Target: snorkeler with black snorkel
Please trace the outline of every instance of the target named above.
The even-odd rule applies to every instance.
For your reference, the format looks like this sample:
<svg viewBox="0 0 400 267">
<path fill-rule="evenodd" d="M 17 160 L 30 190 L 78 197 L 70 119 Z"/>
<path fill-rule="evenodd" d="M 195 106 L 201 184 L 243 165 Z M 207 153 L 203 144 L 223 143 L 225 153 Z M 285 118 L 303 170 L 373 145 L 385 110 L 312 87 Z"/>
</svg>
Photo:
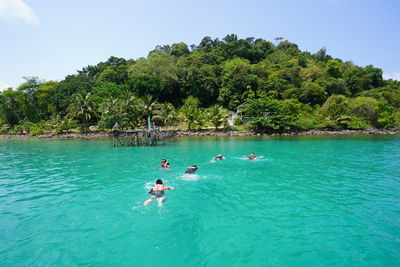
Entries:
<svg viewBox="0 0 400 267">
<path fill-rule="evenodd" d="M 212 159 L 215 161 L 217 161 L 225 159 L 221 154 L 219 154 Z"/>
<path fill-rule="evenodd" d="M 188 167 L 187 168 L 185 172 L 187 174 L 193 174 L 196 170 L 200 168 L 201 167 L 197 167 L 196 165 L 192 165 Z"/>
</svg>

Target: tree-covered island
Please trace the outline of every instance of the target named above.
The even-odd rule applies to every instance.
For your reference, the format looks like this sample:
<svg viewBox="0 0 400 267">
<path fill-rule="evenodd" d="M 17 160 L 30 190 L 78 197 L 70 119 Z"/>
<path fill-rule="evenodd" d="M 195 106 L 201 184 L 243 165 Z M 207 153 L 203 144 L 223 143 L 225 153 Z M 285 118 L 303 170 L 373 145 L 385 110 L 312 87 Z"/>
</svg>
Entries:
<svg viewBox="0 0 400 267">
<path fill-rule="evenodd" d="M 90 65 L 60 81 L 43 81 L 36 77 L 25 77 L 25 82 L 15 89 L 10 88 L 0 93 L 0 134 L 28 133 L 34 135 L 53 132 L 60 133 L 72 130 L 89 131 L 89 127 L 104 130 L 110 130 L 116 122 L 124 129 L 146 127 L 147 116 L 151 114 L 152 124 L 162 127 L 196 130 L 207 127 L 224 127 L 231 130 L 249 129 L 265 133 L 278 133 L 316 129 L 348 129 L 391 128 L 400 126 L 400 82 L 392 80 L 383 80 L 381 69 L 371 66 L 361 67 L 328 55 L 324 47 L 315 54 L 300 50 L 296 44 L 278 37 L 273 42 L 254 38 L 238 39 L 235 34 L 229 34 L 221 40 L 204 37 L 198 45 L 188 45 L 182 42 L 156 47 L 147 57 L 135 60 L 113 57 L 94 66 Z M 229 125 L 228 118 L 234 118 Z"/>
</svg>

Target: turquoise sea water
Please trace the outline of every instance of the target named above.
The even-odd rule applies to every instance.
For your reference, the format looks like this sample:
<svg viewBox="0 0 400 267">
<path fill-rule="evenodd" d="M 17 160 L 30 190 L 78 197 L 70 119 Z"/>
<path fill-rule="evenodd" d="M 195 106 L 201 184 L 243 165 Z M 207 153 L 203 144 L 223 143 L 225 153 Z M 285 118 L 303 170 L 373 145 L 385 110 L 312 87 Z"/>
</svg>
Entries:
<svg viewBox="0 0 400 267">
<path fill-rule="evenodd" d="M 0 140 L 0 266 L 256 266 L 400 266 L 400 136 L 354 136 L 314 137 L 241 138 L 214 138 L 180 139 L 159 147 L 111 147 L 111 141 Z M 147 188 L 158 178 L 163 179 L 166 185 L 174 186 L 175 190 L 166 192 L 167 200 L 161 207 L 155 201 L 144 208 L 143 201 L 149 197 Z M 184 175 L 185 168 L 192 163 L 202 166 L 195 175 Z M 158 167 L 161 158 L 169 159 L 171 171 L 162 170 Z M 255 161 L 247 161 L 243 159 L 250 151 L 265 158 Z M 210 161 L 219 152 L 227 158 L 219 162 Z"/>
</svg>

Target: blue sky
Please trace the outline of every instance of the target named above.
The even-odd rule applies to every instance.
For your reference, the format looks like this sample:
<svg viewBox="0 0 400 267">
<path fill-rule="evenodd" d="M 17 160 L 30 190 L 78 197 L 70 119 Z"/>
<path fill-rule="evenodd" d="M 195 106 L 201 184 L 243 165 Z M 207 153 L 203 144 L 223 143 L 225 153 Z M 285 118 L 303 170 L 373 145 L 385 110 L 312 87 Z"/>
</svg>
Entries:
<svg viewBox="0 0 400 267">
<path fill-rule="evenodd" d="M 223 38 L 226 34 L 235 33 L 241 38 L 251 37 L 262 38 L 272 41 L 276 37 L 282 37 L 298 44 L 300 49 L 315 52 L 326 46 L 328 54 L 362 66 L 371 64 L 383 69 L 384 77 L 400 80 L 400 35 L 398 29 L 400 25 L 400 0 L 259 0 L 205 0 L 199 1 L 169 0 L 56 0 L 0 0 L 0 89 L 10 86 L 15 87 L 23 82 L 23 76 L 36 76 L 45 80 L 62 80 L 66 75 L 75 73 L 79 69 L 88 65 L 93 65 L 106 60 L 111 56 L 130 58 L 145 57 L 157 44 L 170 44 L 183 41 L 188 44 L 198 44 L 204 36 Z"/>
</svg>

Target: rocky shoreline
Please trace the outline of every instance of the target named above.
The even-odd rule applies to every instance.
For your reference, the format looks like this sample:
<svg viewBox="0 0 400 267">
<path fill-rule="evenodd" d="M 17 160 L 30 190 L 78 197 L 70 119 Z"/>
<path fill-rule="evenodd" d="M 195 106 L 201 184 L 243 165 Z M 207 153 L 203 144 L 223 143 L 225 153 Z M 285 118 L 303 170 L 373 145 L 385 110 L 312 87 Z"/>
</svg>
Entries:
<svg viewBox="0 0 400 267">
<path fill-rule="evenodd" d="M 27 134 L 5 135 L 0 135 L 0 139 L 6 139 L 4 138 L 13 139 L 82 139 L 86 140 L 99 139 L 108 139 L 112 138 L 112 133 L 102 132 L 91 132 L 89 133 L 71 133 L 51 134 L 47 134 L 32 136 Z"/>
<path fill-rule="evenodd" d="M 330 130 L 314 130 L 294 132 L 275 134 L 262 134 L 249 131 L 197 131 L 193 132 L 185 131 L 177 131 L 177 137 L 188 137 L 211 136 L 291 136 L 314 135 L 340 135 L 363 134 L 387 135 L 400 134 L 400 128 L 392 129 L 373 129 L 359 130 L 338 130 L 334 131 Z M 15 135 L 0 135 L 0 139 L 81 139 L 85 140 L 104 139 L 112 139 L 112 132 L 91 132 L 89 133 L 73 133 L 51 134 L 38 135 L 34 136 L 29 135 L 25 134 Z"/>
<path fill-rule="evenodd" d="M 372 129 L 360 130 L 315 130 L 292 132 L 285 133 L 263 134 L 247 131 L 239 131 L 217 132 L 210 131 L 200 132 L 178 132 L 178 137 L 193 136 L 290 136 L 313 135 L 340 135 L 363 134 L 376 134 L 378 135 L 387 134 L 391 135 L 396 134 L 400 134 L 400 129 L 396 128 L 397 129 L 380 129 L 370 128 Z"/>
</svg>

